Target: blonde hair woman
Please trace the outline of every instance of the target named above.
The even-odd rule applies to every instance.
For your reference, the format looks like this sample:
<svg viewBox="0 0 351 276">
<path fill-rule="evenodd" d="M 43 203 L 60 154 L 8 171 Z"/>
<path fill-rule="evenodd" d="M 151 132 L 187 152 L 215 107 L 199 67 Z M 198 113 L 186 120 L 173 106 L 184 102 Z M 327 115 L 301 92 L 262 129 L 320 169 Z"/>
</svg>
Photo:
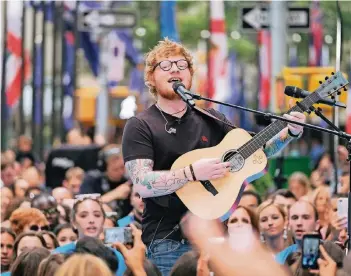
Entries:
<svg viewBox="0 0 351 276">
<path fill-rule="evenodd" d="M 67 261 L 62 264 L 60 268 L 56 271 L 55 276 L 94 276 L 99 275 L 110 276 L 114 275 L 112 273 L 104 261 L 99 258 L 89 254 L 79 254 L 71 256 Z"/>
<path fill-rule="evenodd" d="M 320 187 L 313 191 L 313 192 L 310 198 L 310 202 L 315 206 L 318 213 L 318 216 L 320 228 L 320 233 L 323 239 L 327 238 L 331 232 L 331 224 L 332 208 L 330 192 L 328 188 L 326 187 Z"/>
<path fill-rule="evenodd" d="M 265 243 L 270 250 L 275 254 L 279 253 L 288 246 L 290 245 L 292 239 L 288 239 L 287 220 L 285 211 L 283 207 L 275 203 L 271 200 L 267 200 L 258 207 L 257 211 L 259 226 L 261 241 Z"/>
</svg>

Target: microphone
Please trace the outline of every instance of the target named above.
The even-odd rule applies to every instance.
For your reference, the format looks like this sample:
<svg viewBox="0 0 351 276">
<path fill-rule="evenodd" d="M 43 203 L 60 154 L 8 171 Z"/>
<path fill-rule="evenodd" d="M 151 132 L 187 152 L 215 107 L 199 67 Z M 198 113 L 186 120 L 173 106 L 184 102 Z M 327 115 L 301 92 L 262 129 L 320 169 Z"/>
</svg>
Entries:
<svg viewBox="0 0 351 276">
<path fill-rule="evenodd" d="M 172 87 L 173 87 L 174 92 L 179 95 L 182 99 L 184 101 L 192 107 L 195 106 L 195 103 L 191 95 L 192 95 L 192 93 L 188 91 L 185 87 L 183 83 L 179 82 L 175 82 Z"/>
<path fill-rule="evenodd" d="M 311 95 L 311 93 L 295 86 L 286 86 L 285 89 L 284 93 L 289 96 L 296 98 L 304 98 L 310 95 Z M 317 103 L 326 104 L 331 106 L 335 106 L 339 107 L 346 108 L 346 106 L 344 103 L 338 102 L 334 100 L 327 98 L 329 99 L 321 99 L 317 101 Z"/>
</svg>

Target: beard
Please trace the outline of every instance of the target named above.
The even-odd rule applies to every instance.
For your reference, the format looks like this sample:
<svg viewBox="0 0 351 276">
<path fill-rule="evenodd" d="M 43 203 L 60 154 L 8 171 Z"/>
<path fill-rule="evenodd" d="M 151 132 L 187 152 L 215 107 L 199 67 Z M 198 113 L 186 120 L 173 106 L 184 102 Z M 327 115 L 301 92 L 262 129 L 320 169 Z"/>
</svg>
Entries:
<svg viewBox="0 0 351 276">
<path fill-rule="evenodd" d="M 176 100 L 180 99 L 180 96 L 173 91 L 158 91 L 158 94 L 162 97 L 168 100 Z"/>
</svg>

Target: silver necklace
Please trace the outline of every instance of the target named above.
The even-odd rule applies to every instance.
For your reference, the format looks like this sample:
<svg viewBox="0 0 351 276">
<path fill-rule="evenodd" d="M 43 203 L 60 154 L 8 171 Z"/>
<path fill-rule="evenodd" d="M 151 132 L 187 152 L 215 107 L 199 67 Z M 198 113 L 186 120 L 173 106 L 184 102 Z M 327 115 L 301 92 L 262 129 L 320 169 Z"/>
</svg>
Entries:
<svg viewBox="0 0 351 276">
<path fill-rule="evenodd" d="M 155 105 L 158 109 L 160 112 L 162 116 L 166 122 L 164 127 L 166 132 L 170 134 L 176 134 L 176 129 L 172 127 L 169 128 L 169 130 L 167 130 L 167 126 L 169 122 L 168 121 L 163 113 L 161 108 L 159 107 L 157 103 Z M 178 111 L 177 113 L 179 113 Z"/>
</svg>

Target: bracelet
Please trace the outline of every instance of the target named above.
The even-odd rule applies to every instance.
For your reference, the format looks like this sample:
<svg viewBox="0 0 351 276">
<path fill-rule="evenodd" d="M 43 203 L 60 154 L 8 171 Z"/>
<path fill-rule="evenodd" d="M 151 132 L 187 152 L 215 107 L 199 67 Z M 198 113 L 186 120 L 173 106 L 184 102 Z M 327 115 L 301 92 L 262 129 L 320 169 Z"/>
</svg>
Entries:
<svg viewBox="0 0 351 276">
<path fill-rule="evenodd" d="M 293 134 L 289 128 L 288 129 L 288 135 L 295 138 L 299 137 L 302 133 L 302 131 L 298 134 L 297 135 Z"/>
<path fill-rule="evenodd" d="M 189 165 L 189 166 L 193 179 L 193 181 L 196 181 L 197 180 L 195 176 L 192 164 Z"/>
</svg>

